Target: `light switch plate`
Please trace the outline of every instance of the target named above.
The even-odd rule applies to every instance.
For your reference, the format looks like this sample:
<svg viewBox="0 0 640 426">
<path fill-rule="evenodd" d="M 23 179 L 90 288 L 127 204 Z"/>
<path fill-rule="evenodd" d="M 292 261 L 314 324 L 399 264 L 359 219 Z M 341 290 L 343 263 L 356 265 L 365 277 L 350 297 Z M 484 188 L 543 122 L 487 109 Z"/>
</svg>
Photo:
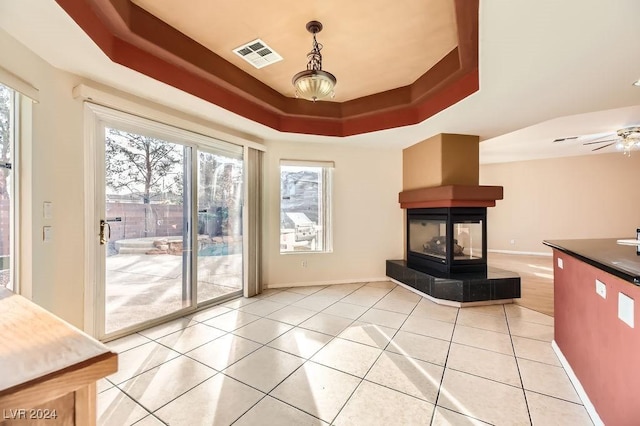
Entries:
<svg viewBox="0 0 640 426">
<path fill-rule="evenodd" d="M 44 226 L 43 229 L 43 241 L 46 242 L 51 242 L 53 239 L 53 228 L 50 226 Z"/>
<path fill-rule="evenodd" d="M 52 219 L 53 215 L 53 207 L 52 202 L 45 201 L 44 203 L 43 201 L 43 215 L 44 219 Z"/>
<path fill-rule="evenodd" d="M 606 284 L 601 281 L 597 279 L 595 281 L 596 293 L 602 297 L 604 299 L 606 299 Z"/>
<path fill-rule="evenodd" d="M 563 269 L 563 259 L 559 257 L 557 259 L 558 268 Z"/>
<path fill-rule="evenodd" d="M 634 299 L 631 298 L 622 293 L 619 293 L 618 308 L 618 317 L 624 322 L 631 327 L 634 328 Z"/>
</svg>

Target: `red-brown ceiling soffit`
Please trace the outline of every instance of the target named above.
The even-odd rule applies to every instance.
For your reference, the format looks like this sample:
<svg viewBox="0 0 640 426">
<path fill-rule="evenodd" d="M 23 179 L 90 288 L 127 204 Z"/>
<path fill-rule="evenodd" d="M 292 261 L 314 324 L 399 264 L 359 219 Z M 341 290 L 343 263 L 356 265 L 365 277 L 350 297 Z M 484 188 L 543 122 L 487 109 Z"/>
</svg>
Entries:
<svg viewBox="0 0 640 426">
<path fill-rule="evenodd" d="M 55 0 L 111 60 L 254 121 L 283 132 L 337 136 L 347 136 L 419 123 L 479 90 L 478 67 L 478 20 L 479 0 L 454 0 L 458 42 L 454 49 L 410 85 L 342 102 L 311 102 L 284 96 L 128 0 Z"/>
</svg>

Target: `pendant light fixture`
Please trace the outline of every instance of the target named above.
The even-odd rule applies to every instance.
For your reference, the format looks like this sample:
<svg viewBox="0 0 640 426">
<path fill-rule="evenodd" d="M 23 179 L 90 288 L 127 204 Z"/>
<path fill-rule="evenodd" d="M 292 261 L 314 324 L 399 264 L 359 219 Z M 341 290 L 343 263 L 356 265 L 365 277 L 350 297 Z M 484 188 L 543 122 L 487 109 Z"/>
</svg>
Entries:
<svg viewBox="0 0 640 426">
<path fill-rule="evenodd" d="M 292 82 L 295 88 L 296 97 L 310 100 L 314 102 L 329 97 L 333 98 L 335 94 L 334 89 L 337 81 L 334 75 L 328 72 L 322 70 L 322 60 L 321 49 L 324 47 L 316 41 L 316 34 L 320 32 L 323 27 L 321 23 L 317 21 L 311 21 L 306 24 L 306 28 L 313 36 L 313 42 L 312 49 L 307 55 L 308 60 L 307 69 L 298 73 L 293 77 Z"/>
</svg>

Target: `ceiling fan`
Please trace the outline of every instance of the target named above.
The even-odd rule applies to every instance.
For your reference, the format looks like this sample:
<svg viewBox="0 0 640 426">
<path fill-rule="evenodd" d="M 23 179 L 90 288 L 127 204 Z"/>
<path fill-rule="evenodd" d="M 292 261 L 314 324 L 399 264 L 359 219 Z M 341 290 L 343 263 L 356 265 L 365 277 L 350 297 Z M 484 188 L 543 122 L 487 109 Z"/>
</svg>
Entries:
<svg viewBox="0 0 640 426">
<path fill-rule="evenodd" d="M 635 147 L 640 147 L 640 126 L 632 126 L 617 130 L 616 135 L 606 136 L 607 139 L 594 141 L 583 143 L 583 145 L 591 145 L 606 144 L 604 145 L 595 147 L 592 151 L 597 151 L 606 148 L 615 144 L 618 149 L 623 151 L 624 155 L 630 156 L 631 150 Z"/>
</svg>

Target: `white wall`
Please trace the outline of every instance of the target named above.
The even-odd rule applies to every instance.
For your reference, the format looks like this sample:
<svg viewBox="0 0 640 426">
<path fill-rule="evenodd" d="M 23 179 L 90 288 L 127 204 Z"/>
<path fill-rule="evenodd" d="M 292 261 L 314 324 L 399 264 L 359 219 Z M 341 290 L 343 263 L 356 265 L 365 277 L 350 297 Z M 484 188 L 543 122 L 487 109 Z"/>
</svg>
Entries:
<svg viewBox="0 0 640 426">
<path fill-rule="evenodd" d="M 24 146 L 23 157 L 26 172 L 31 172 L 31 176 L 21 176 L 26 192 L 22 199 L 24 216 L 27 220 L 22 222 L 23 235 L 21 256 L 24 268 L 21 272 L 25 293 L 37 303 L 78 327 L 83 326 L 83 264 L 84 260 L 83 245 L 83 145 L 82 104 L 72 98 L 71 90 L 78 82 L 79 78 L 53 68 L 4 32 L 0 30 L 0 66 L 17 75 L 40 91 L 40 102 L 33 105 L 32 146 Z M 44 225 L 53 226 L 54 240 L 48 244 L 42 242 L 42 229 Z M 53 219 L 44 220 L 42 211 L 43 201 L 53 202 Z"/>
<path fill-rule="evenodd" d="M 403 213 L 397 200 L 402 184 L 402 154 L 400 149 L 372 149 L 344 144 L 319 144 L 280 142 L 266 142 L 267 148 L 265 159 L 265 189 L 263 281 L 268 286 L 276 286 L 336 282 L 349 282 L 385 278 L 385 259 L 403 259 Z M 333 253 L 280 254 L 280 242 L 279 231 L 280 217 L 279 208 L 280 186 L 279 163 L 281 159 L 334 161 L 332 210 L 333 218 Z M 306 269 L 301 266 L 303 259 L 308 263 Z"/>
<path fill-rule="evenodd" d="M 484 185 L 502 185 L 504 189 L 504 200 L 497 201 L 497 206 L 488 209 L 488 249 L 547 253 L 551 250 L 542 244 L 542 240 L 563 239 L 634 237 L 636 228 L 640 227 L 640 192 L 637 187 L 640 180 L 640 152 L 634 152 L 630 158 L 618 152 L 606 154 L 529 161 L 480 165 L 480 182 Z"/>
</svg>

